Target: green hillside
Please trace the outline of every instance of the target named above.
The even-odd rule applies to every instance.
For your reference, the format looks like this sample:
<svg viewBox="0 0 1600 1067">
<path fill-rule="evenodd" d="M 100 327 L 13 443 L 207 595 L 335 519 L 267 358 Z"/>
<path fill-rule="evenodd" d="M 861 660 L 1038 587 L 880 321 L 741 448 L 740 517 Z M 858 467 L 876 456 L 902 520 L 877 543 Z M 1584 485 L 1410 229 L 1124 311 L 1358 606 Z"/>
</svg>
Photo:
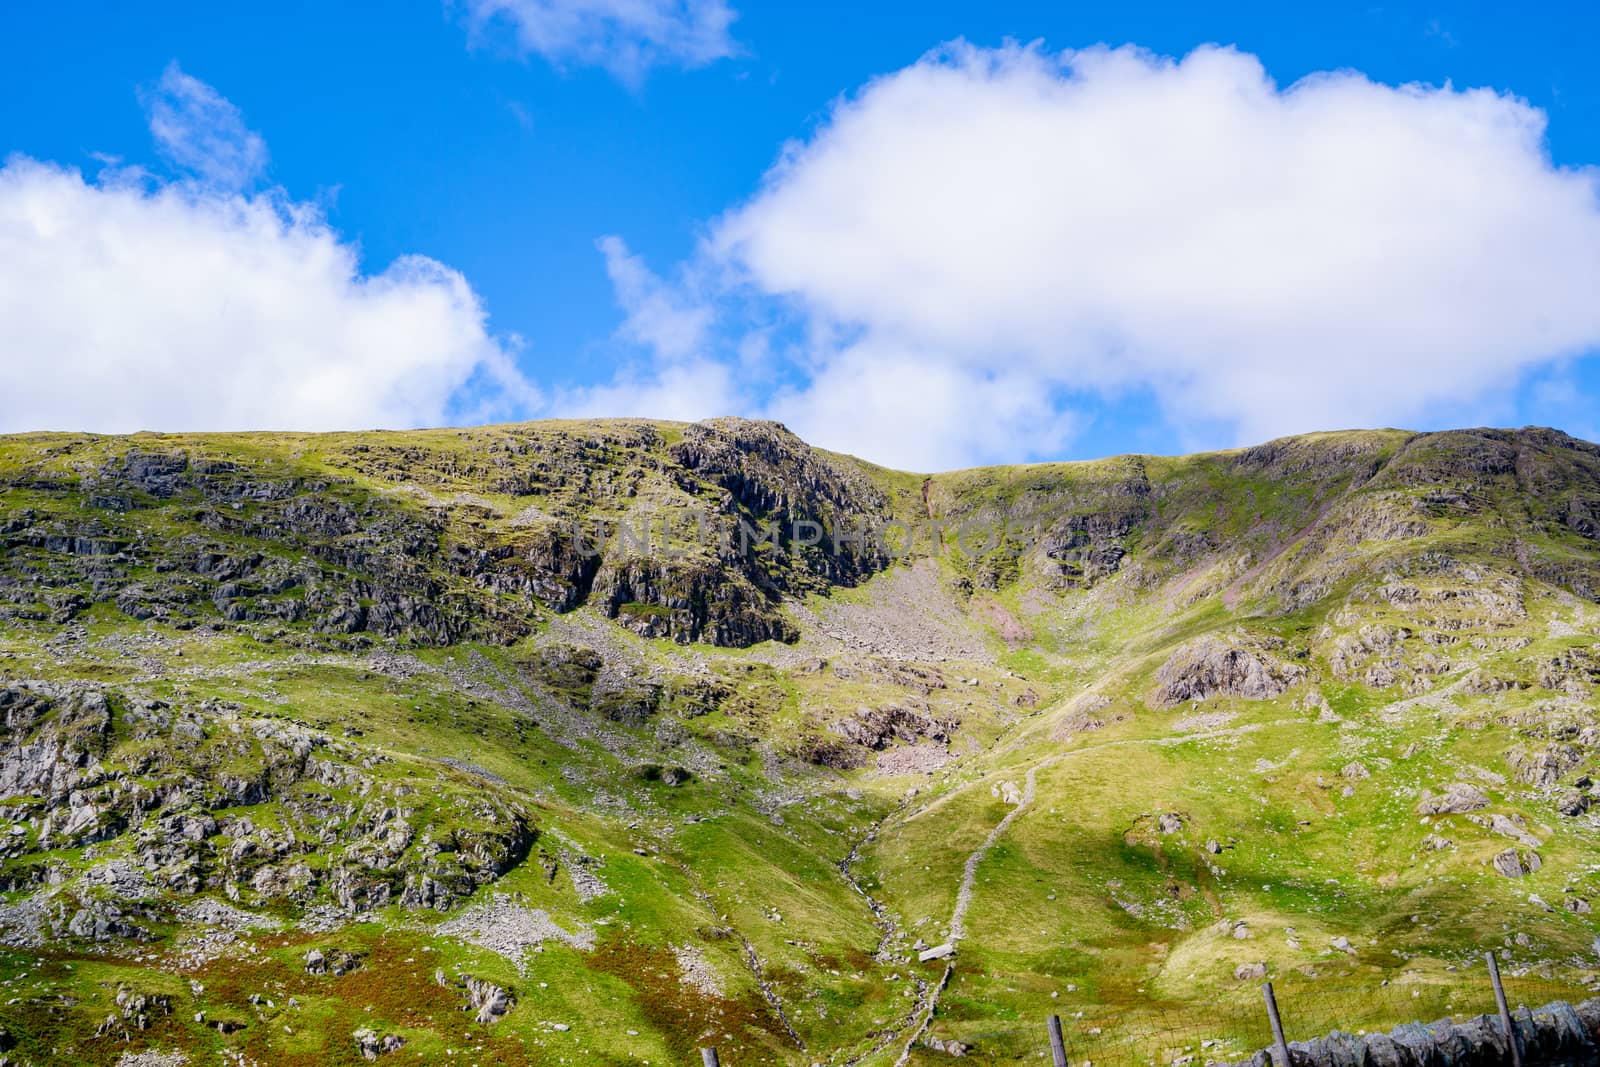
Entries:
<svg viewBox="0 0 1600 1067">
<path fill-rule="evenodd" d="M 730 419 L 692 425 L 618 420 L 375 433 L 0 437 L 0 1046 L 7 1064 L 111 1064 L 142 1051 L 178 1056 L 145 1064 L 686 1063 L 714 1044 L 727 1064 L 1037 1063 L 1046 1013 L 1066 1019 L 1078 1063 L 1234 1060 L 1259 1046 L 1259 980 L 1277 981 L 1304 1032 L 1485 1010 L 1478 957 L 1493 947 L 1530 1004 L 1599 984 L 1600 808 L 1589 812 L 1600 755 L 1600 447 L 1544 429 L 1321 433 L 1230 452 L 907 474 L 811 448 L 777 425 Z"/>
</svg>

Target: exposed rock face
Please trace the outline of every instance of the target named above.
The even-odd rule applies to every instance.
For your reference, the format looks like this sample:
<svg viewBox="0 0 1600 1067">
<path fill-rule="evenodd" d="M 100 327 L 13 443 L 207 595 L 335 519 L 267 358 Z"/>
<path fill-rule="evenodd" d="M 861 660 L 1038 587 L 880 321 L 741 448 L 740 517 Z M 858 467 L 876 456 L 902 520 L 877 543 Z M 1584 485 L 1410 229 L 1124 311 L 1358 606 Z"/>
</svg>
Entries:
<svg viewBox="0 0 1600 1067">
<path fill-rule="evenodd" d="M 1574 817 L 1583 814 L 1589 809 L 1591 802 L 1589 795 L 1577 789 L 1569 789 L 1562 792 L 1557 801 L 1557 809 L 1563 816 Z"/>
<path fill-rule="evenodd" d="M 1251 647 L 1214 636 L 1208 636 L 1189 643 L 1175 652 L 1157 672 L 1157 687 L 1151 701 L 1159 707 L 1172 707 L 1189 700 L 1202 700 L 1216 695 L 1248 699 L 1269 699 L 1280 695 L 1305 678 L 1304 667 L 1281 660 L 1261 647 Z"/>
<path fill-rule="evenodd" d="M 49 496 L 39 507 L 12 515 L 0 528 L 0 605 L 36 603 L 38 587 L 48 587 L 56 621 L 65 621 L 95 603 L 112 603 L 128 617 L 191 626 L 203 623 L 298 625 L 351 645 L 375 636 L 442 645 L 470 635 L 500 641 L 526 634 L 541 611 L 568 611 L 594 598 L 618 621 L 646 635 L 741 646 L 794 634 L 776 605 L 777 595 L 859 582 L 891 561 L 882 545 L 850 541 L 849 530 L 874 528 L 891 510 L 883 492 L 851 462 L 816 451 L 776 424 L 723 418 L 689 427 L 672 447 L 647 423 L 612 423 L 595 439 L 510 427 L 480 432 L 480 451 L 469 459 L 420 435 L 414 444 L 329 445 L 320 465 L 265 459 L 248 451 L 221 457 L 209 443 L 152 453 L 133 442 L 68 474 L 25 467 L 0 476 L 0 492 L 21 484 Z M 701 512 L 724 544 L 687 559 L 643 558 L 577 534 L 590 510 L 636 499 L 647 488 L 677 509 Z M 417 485 L 443 467 L 474 475 L 486 491 L 539 500 L 518 516 L 500 516 L 486 500 L 448 499 Z M 733 534 L 742 518 L 760 535 L 770 522 L 779 532 L 771 549 L 741 543 Z M 150 513 L 183 520 L 189 532 L 177 538 L 155 536 L 142 518 Z M 51 458 L 93 446 L 89 439 L 72 439 Z M 815 545 L 798 523 L 829 531 Z M 374 492 L 365 478 L 388 483 L 400 492 Z M 359 477 L 330 477 L 328 468 L 347 469 Z"/>
<path fill-rule="evenodd" d="M 891 558 L 881 543 L 856 541 L 851 535 L 891 516 L 888 498 L 860 471 L 810 447 L 779 424 L 738 419 L 712 419 L 687 428 L 681 441 L 671 448 L 671 456 L 694 478 L 719 486 L 741 513 L 754 517 L 758 532 L 770 523 L 778 532 L 777 546 L 794 560 L 792 567 L 779 570 L 770 580 L 786 592 L 822 590 L 831 585 L 853 585 L 886 566 Z M 807 522 L 822 526 L 823 534 L 815 545 L 805 545 L 810 533 Z"/>
<path fill-rule="evenodd" d="M 798 636 L 793 626 L 777 609 L 776 596 L 762 591 L 737 575 L 731 575 L 717 559 L 675 560 L 642 557 L 608 562 L 598 572 L 592 594 L 608 616 L 644 637 L 668 637 L 685 643 L 695 641 L 728 646 L 745 646 L 767 640 L 792 641 Z"/>
<path fill-rule="evenodd" d="M 1090 485 L 1078 486 L 1064 512 L 1038 533 L 1037 545 L 1033 554 L 1045 579 L 1058 587 L 1090 586 L 1120 570 L 1129 550 L 1129 543 L 1137 531 L 1150 520 L 1153 490 L 1142 459 L 1124 456 Z"/>
</svg>

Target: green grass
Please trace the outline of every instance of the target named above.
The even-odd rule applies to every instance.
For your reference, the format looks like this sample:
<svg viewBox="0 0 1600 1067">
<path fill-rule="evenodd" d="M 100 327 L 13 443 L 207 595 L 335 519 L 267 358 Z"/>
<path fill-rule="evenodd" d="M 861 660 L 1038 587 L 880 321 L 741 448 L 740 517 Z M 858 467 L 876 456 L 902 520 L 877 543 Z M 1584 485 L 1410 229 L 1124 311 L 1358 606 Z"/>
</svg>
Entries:
<svg viewBox="0 0 1600 1067">
<path fill-rule="evenodd" d="M 163 891 L 135 918 L 156 936 L 146 945 L 57 937 L 40 950 L 0 952 L 0 1021 L 33 1063 L 98 1064 L 139 1048 L 183 1048 L 198 1063 L 229 1049 L 270 1064 L 357 1063 L 354 1028 L 404 1036 L 397 1062 L 681 1063 L 715 1043 L 728 1064 L 893 1063 L 919 995 L 946 966 L 903 958 L 947 934 L 964 868 L 1012 808 L 999 794 L 1034 777 L 1036 795 L 976 864 L 965 934 L 930 1027 L 991 1063 L 1037 1062 L 1047 1012 L 1067 1019 L 1071 1058 L 1110 1065 L 1243 1058 L 1266 1041 L 1256 982 L 1234 971 L 1261 962 L 1278 988 L 1291 1038 L 1485 1010 L 1481 952 L 1501 950 L 1515 1002 L 1580 997 L 1597 976 L 1591 916 L 1565 903 L 1600 899 L 1594 823 L 1556 814 L 1555 793 L 1600 766 L 1591 741 L 1552 791 L 1514 781 L 1508 753 L 1549 743 L 1535 728 L 1545 718 L 1593 727 L 1594 690 L 1545 687 L 1553 656 L 1596 648 L 1596 552 L 1562 510 L 1600 487 L 1591 452 L 1523 437 L 1515 466 L 1494 466 L 1513 444 L 1489 434 L 1328 433 L 1200 457 L 1139 457 L 919 475 L 803 450 L 746 473 L 780 481 L 803 469 L 887 516 L 1013 522 L 1019 537 L 996 552 L 944 552 L 934 567 L 983 655 L 910 664 L 868 630 L 735 648 L 640 637 L 585 607 L 566 617 L 535 596 L 481 580 L 531 566 L 543 527 L 519 519 L 530 506 L 555 519 L 701 506 L 732 490 L 677 458 L 702 431 L 680 424 L 617 420 L 390 433 L 0 437 L 0 529 L 13 530 L 0 571 L 0 677 L 99 686 L 111 694 L 117 718 L 96 755 L 117 787 L 165 795 L 185 774 L 206 785 L 227 774 L 269 782 L 271 798 L 217 814 L 306 840 L 336 831 L 298 858 L 323 877 L 384 808 L 402 809 L 418 840 L 471 841 L 517 809 L 535 833 L 525 858 L 455 907 L 505 894 L 596 940 L 587 951 L 550 941 L 517 965 L 438 932 L 447 915 L 390 905 L 334 933 L 256 930 L 196 969 L 184 963 L 191 936 Z M 1309 677 L 1273 701 L 1220 693 L 1168 712 L 1149 706 L 1159 668 L 1187 641 L 1254 639 Z M 880 775 L 873 750 L 843 770 L 804 762 L 856 709 L 894 706 L 957 723 L 949 764 L 936 774 Z M 10 905 L 54 879 L 73 898 L 105 896 L 77 880 L 89 867 L 136 855 L 161 805 L 139 808 L 121 836 L 35 851 L 42 800 L 9 798 L 26 845 L 0 861 Z M 738 580 L 776 582 L 834 627 L 892 612 L 895 571 L 827 587 L 767 552 Z M 1465 816 L 1418 816 L 1420 791 L 1470 780 L 1539 839 L 1540 871 L 1513 881 L 1488 865 L 1513 840 Z M 415 624 L 343 634 L 324 626 L 321 596 L 344 588 L 368 612 L 418 589 L 457 628 L 447 641 Z M 274 487 L 227 504 L 190 485 L 168 497 L 115 476 L 129 451 L 180 451 L 226 484 Z M 611 683 L 663 685 L 660 707 L 636 721 L 614 722 L 597 678 L 559 670 L 548 649 L 593 643 Z M 261 725 L 321 732 L 319 754 L 358 772 L 346 785 L 296 777 Z M 171 998 L 174 1011 L 128 1041 L 94 1034 L 121 985 Z M 493 1028 L 476 1025 L 434 969 L 483 977 L 514 990 L 517 1006 Z M 197 554 L 263 559 L 237 592 L 251 617 L 226 618 Z M 91 534 L 126 546 L 124 558 L 72 556 L 15 531 Z M 248 883 L 261 859 L 241 860 L 237 905 L 293 924 L 302 903 L 262 898 Z M 308 947 L 359 949 L 365 966 L 341 978 L 303 973 Z M 201 739 L 150 725 L 149 702 L 200 716 Z M 129 585 L 170 606 L 150 621 L 130 617 L 114 594 Z M 644 596 L 621 604 L 622 621 L 668 620 L 675 610 Z M 854 847 L 852 874 L 892 923 L 891 960 L 874 956 L 889 929 L 839 868 Z M 1438 692 L 1477 674 L 1523 686 L 1490 694 Z M 703 959 L 721 992 L 685 981 L 683 953 Z M 580 856 L 607 891 L 585 901 L 573 876 Z M 203 894 L 221 898 L 227 869 L 213 854 Z M 1378 630 L 1408 635 L 1389 650 L 1363 646 Z M 295 804 L 352 812 L 308 820 Z M 908 664 L 944 683 L 911 684 Z M 1006 643 L 1004 614 L 1028 634 Z"/>
</svg>

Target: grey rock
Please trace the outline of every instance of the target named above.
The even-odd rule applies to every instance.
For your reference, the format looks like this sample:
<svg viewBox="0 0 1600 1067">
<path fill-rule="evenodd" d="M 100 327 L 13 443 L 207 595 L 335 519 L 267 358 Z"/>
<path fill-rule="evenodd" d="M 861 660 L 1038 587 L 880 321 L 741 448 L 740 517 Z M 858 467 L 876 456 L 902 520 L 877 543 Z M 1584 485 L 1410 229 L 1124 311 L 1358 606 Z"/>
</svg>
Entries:
<svg viewBox="0 0 1600 1067">
<path fill-rule="evenodd" d="M 1489 805 L 1490 800 L 1481 790 L 1469 783 L 1456 782 L 1446 786 L 1443 796 L 1437 796 L 1426 790 L 1416 810 L 1421 814 L 1462 814 L 1478 810 Z"/>
<path fill-rule="evenodd" d="M 1175 652 L 1156 673 L 1157 687 L 1151 701 L 1159 707 L 1172 707 L 1190 700 L 1202 700 L 1218 695 L 1253 699 L 1269 699 L 1280 695 L 1305 678 L 1304 667 L 1280 659 L 1266 651 L 1267 642 L 1257 638 L 1206 636 L 1189 643 Z"/>
<path fill-rule="evenodd" d="M 1506 877 L 1519 878 L 1538 871 L 1542 866 L 1542 861 L 1537 852 L 1519 853 L 1517 849 L 1511 848 L 1503 851 L 1495 856 L 1492 863 L 1495 870 Z"/>
<path fill-rule="evenodd" d="M 927 1033 L 922 1039 L 922 1044 L 931 1050 L 945 1054 L 955 1058 L 965 1057 L 972 1047 L 955 1039 L 942 1039 Z"/>
<path fill-rule="evenodd" d="M 1589 808 L 1591 801 L 1589 796 L 1577 789 L 1569 789 L 1562 792 L 1558 798 L 1556 805 L 1560 814 L 1570 817 L 1574 817 L 1584 814 Z"/>
<path fill-rule="evenodd" d="M 507 1014 L 516 1003 L 515 996 L 508 990 L 486 980 L 464 975 L 463 982 L 466 993 L 468 1009 L 475 1012 L 475 1018 L 478 1023 L 488 1025 L 497 1022 Z"/>
</svg>

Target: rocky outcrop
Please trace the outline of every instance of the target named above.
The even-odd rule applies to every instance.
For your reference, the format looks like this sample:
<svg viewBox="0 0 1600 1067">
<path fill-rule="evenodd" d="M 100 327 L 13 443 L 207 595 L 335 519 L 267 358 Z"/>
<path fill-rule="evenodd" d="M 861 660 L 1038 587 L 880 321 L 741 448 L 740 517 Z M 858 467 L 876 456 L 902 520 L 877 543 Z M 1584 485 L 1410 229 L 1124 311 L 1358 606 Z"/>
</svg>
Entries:
<svg viewBox="0 0 1600 1067">
<path fill-rule="evenodd" d="M 594 599 L 613 617 L 645 635 L 731 645 L 792 638 L 793 628 L 774 606 L 779 596 L 859 582 L 891 562 L 881 545 L 807 533 L 873 527 L 890 514 L 888 497 L 853 462 L 814 450 L 777 424 L 725 419 L 690 426 L 672 446 L 645 424 L 614 424 L 595 437 L 506 428 L 478 432 L 469 448 L 439 448 L 434 442 L 327 444 L 316 459 L 197 441 L 155 453 L 132 441 L 99 447 L 89 438 L 65 439 L 0 474 L 0 491 L 27 485 L 39 506 L 9 513 L 0 528 L 0 616 L 68 619 L 96 603 L 110 603 L 130 618 L 190 627 L 293 628 L 327 643 L 360 646 L 375 637 L 438 645 L 469 636 L 501 642 L 526 635 L 543 612 L 570 610 Z M 702 512 L 719 536 L 691 561 L 652 554 L 642 560 L 615 544 L 597 552 L 577 534 L 593 509 L 636 498 L 646 487 L 679 509 Z M 421 487 L 444 471 L 477 478 L 486 492 L 535 498 L 514 517 L 484 498 L 452 499 Z M 741 523 L 778 532 L 768 547 L 730 536 Z M 77 451 L 95 458 L 73 463 Z"/>
<path fill-rule="evenodd" d="M 682 643 L 701 641 L 718 645 L 741 647 L 769 640 L 792 642 L 799 636 L 793 624 L 781 613 L 774 592 L 764 592 L 742 575 L 730 573 L 721 561 L 711 558 L 671 560 L 648 556 L 606 561 L 598 571 L 591 596 L 608 617 L 644 637 L 667 637 Z"/>
<path fill-rule="evenodd" d="M 1545 789 L 1555 786 L 1560 779 L 1581 766 L 1585 758 L 1585 749 L 1573 744 L 1559 742 L 1545 745 L 1519 747 L 1508 752 L 1506 758 L 1516 780 L 1522 783 Z M 1589 742 L 1592 746 L 1597 738 L 1588 737 Z"/>
<path fill-rule="evenodd" d="M 954 735 L 957 725 L 953 720 L 935 717 L 925 712 L 897 705 L 884 708 L 858 707 L 854 713 L 835 720 L 827 727 L 854 745 L 877 751 L 884 749 L 895 742 L 914 743 L 925 740 L 948 742 Z"/>
<path fill-rule="evenodd" d="M 886 494 L 852 462 L 811 448 L 779 423 L 728 418 L 708 420 L 688 427 L 669 453 L 684 470 L 678 484 L 695 491 L 707 482 L 728 495 L 726 512 L 743 519 L 757 535 L 770 528 L 775 532 L 776 555 L 787 558 L 786 566 L 764 567 L 753 544 L 742 549 L 735 534 L 732 547 L 748 575 L 757 585 L 769 583 L 786 593 L 821 592 L 833 585 L 854 585 L 887 566 L 891 559 L 884 546 L 869 538 L 859 541 L 851 535 L 874 527 L 893 515 Z"/>
<path fill-rule="evenodd" d="M 99 688 L 28 683 L 0 687 L 0 802 L 6 802 L 13 829 L 0 839 L 0 854 L 17 861 L 39 852 L 101 843 L 113 856 L 53 877 L 56 894 L 49 910 L 12 909 L 31 928 L 14 934 L 25 939 L 48 934 L 92 941 L 145 940 L 164 919 L 159 897 L 217 890 L 233 901 L 311 905 L 321 896 L 352 912 L 396 902 L 407 908 L 444 910 L 521 862 L 538 836 L 526 806 L 502 791 L 442 778 L 428 786 L 434 794 L 426 806 L 410 798 L 417 788 L 410 776 L 379 771 L 388 758 L 292 721 L 247 716 L 236 706 L 214 703 L 183 709 Z M 272 826 L 230 810 L 273 804 Z M 23 865 L 13 869 L 44 874 L 46 867 Z"/>
<path fill-rule="evenodd" d="M 1190 700 L 1202 700 L 1217 696 L 1262 700 L 1279 696 L 1306 677 L 1305 667 L 1279 659 L 1271 650 L 1282 646 L 1268 639 L 1231 635 L 1199 638 L 1179 648 L 1156 672 L 1157 686 L 1151 699 L 1156 706 L 1169 708 Z"/>
</svg>

